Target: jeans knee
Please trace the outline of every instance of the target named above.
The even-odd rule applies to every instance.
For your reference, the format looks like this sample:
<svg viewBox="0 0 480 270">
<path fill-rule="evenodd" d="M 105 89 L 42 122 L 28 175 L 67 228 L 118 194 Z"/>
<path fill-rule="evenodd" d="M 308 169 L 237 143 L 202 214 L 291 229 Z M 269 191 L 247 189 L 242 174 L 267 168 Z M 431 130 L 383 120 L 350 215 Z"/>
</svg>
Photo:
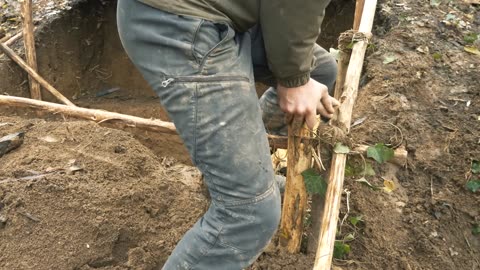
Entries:
<svg viewBox="0 0 480 270">
<path fill-rule="evenodd" d="M 338 70 L 337 65 L 336 59 L 332 55 L 328 54 L 329 55 L 323 55 L 321 60 L 322 60 L 320 64 L 311 72 L 311 77 L 321 83 L 326 85 L 328 88 L 331 95 L 333 92 Z"/>
</svg>

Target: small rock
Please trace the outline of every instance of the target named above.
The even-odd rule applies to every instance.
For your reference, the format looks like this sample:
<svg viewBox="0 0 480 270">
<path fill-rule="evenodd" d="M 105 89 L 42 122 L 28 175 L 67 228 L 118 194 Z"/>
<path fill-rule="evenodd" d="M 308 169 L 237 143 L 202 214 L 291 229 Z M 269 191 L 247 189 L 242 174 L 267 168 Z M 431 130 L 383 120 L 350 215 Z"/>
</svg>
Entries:
<svg viewBox="0 0 480 270">
<path fill-rule="evenodd" d="M 19 132 L 7 135 L 1 138 L 0 139 L 0 157 L 19 147 L 19 146 L 23 144 L 25 132 Z"/>
<path fill-rule="evenodd" d="M 0 229 L 3 229 L 5 226 L 8 219 L 8 218 L 2 215 L 0 215 Z"/>
<path fill-rule="evenodd" d="M 116 147 L 115 145 L 114 152 L 120 154 L 126 153 L 127 149 L 123 146 L 117 145 Z"/>
</svg>

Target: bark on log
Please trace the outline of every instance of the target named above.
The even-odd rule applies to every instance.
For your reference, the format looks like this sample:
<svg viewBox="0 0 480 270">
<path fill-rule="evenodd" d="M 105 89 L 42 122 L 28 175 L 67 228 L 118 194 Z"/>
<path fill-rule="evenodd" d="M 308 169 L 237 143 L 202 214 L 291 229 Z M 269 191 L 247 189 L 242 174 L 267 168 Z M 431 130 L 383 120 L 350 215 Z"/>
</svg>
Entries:
<svg viewBox="0 0 480 270">
<path fill-rule="evenodd" d="M 325 201 L 325 207 L 322 220 L 319 243 L 314 266 L 314 270 L 330 270 L 332 264 L 334 244 L 342 194 L 346 159 L 347 155 L 333 153 L 332 162 L 328 184 Z M 344 92 L 340 99 L 341 104 L 338 113 L 338 118 L 337 120 L 341 127 L 349 131 L 352 115 L 353 108 L 358 92 L 358 88 L 366 50 L 368 44 L 368 40 L 361 40 L 354 44 L 345 82 Z M 377 0 L 366 0 L 364 6 L 359 28 L 359 32 L 366 33 L 370 33 L 372 28 L 377 2 Z"/>
<path fill-rule="evenodd" d="M 358 31 L 361 21 L 364 7 L 365 1 L 366 0 L 356 0 L 356 4 L 354 20 L 353 30 Z"/>
<path fill-rule="evenodd" d="M 24 0 L 21 6 L 21 10 L 23 22 L 23 28 L 24 44 L 27 63 L 34 71 L 38 71 L 36 56 L 34 35 L 33 34 L 32 8 L 32 0 Z M 37 100 L 41 100 L 41 91 L 40 84 L 36 81 L 29 74 L 30 93 L 32 98 Z"/>
<path fill-rule="evenodd" d="M 282 211 L 281 226 L 280 245 L 285 248 L 289 253 L 299 253 L 303 234 L 303 223 L 307 202 L 307 194 L 302 173 L 306 170 L 310 168 L 312 158 L 311 147 L 313 140 L 303 140 L 302 137 L 311 137 L 311 132 L 302 121 L 295 120 L 288 126 L 288 132 L 287 177 Z"/>
<path fill-rule="evenodd" d="M 0 49 L 4 51 L 4 53 L 8 56 L 27 72 L 33 78 L 43 87 L 47 90 L 54 96 L 63 103 L 70 106 L 76 106 L 59 92 L 51 85 L 45 80 L 34 70 L 26 63 L 12 50 L 7 46 L 4 44 L 0 43 Z"/>
<path fill-rule="evenodd" d="M 60 113 L 64 115 L 91 120 L 101 124 L 106 122 L 117 125 L 124 126 L 136 127 L 151 131 L 176 134 L 176 130 L 173 123 L 149 119 L 127 115 L 95 109 L 90 109 L 73 106 L 69 106 L 60 104 L 36 100 L 25 98 L 0 95 L 0 105 L 33 108 L 48 111 L 54 113 Z"/>
</svg>

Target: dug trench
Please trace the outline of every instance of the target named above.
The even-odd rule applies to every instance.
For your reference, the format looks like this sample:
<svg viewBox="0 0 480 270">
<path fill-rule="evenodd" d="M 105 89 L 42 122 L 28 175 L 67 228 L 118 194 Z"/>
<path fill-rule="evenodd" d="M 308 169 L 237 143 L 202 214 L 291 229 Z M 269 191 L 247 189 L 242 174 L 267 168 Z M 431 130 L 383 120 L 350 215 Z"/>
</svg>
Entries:
<svg viewBox="0 0 480 270">
<path fill-rule="evenodd" d="M 335 267 L 343 269 L 477 269 L 480 252 L 480 240 L 471 231 L 480 221 L 479 196 L 465 189 L 464 184 L 471 176 L 471 161 L 480 158 L 478 142 L 480 130 L 475 118 L 480 114 L 478 85 L 465 83 L 479 81 L 479 62 L 444 40 L 459 33 L 454 29 L 438 28 L 442 9 L 431 11 L 424 4 L 406 0 L 402 6 L 385 1 L 380 2 L 373 43 L 369 50 L 354 119 L 368 118 L 352 130 L 352 137 L 357 143 L 403 145 L 410 153 L 408 167 L 372 164 L 377 175 L 366 177 L 371 184 L 381 186 L 384 179 L 392 180 L 397 188 L 391 194 L 372 190 L 348 177 L 344 186 L 349 192 L 349 217 L 363 217 L 355 226 L 349 220 L 339 227 L 338 239 L 347 239 L 351 250 L 335 262 Z M 131 129 L 116 130 L 89 122 L 45 114 L 39 117 L 33 111 L 11 108 L 0 108 L 0 136 L 25 130 L 24 144 L 0 158 L 0 269 L 160 269 L 177 242 L 208 207 L 199 172 L 191 164 L 187 153 L 178 137 Z M 71 8 L 41 22 L 36 33 L 37 54 L 40 74 L 77 105 L 114 111 L 143 117 L 169 120 L 156 97 L 124 53 L 116 31 L 114 1 L 76 1 Z M 320 41 L 325 48 L 334 47 L 336 36 L 352 25 L 354 1 L 340 0 L 331 2 Z M 312 269 L 314 253 L 287 255 L 272 244 L 250 269 Z M 27 76 L 3 55 L 0 59 L 0 93 L 28 97 Z M 418 52 L 417 48 L 426 46 L 443 53 L 443 59 L 432 59 L 431 54 Z M 342 201 L 341 220 L 347 213 L 347 197 Z M 411 22 L 425 14 L 430 21 L 419 24 Z M 460 5 L 460 9 L 478 16 L 478 10 Z M 471 106 L 449 99 L 453 96 L 458 100 L 471 100 Z M 385 55 L 396 57 L 392 63 L 384 64 Z M 45 91 L 44 100 L 55 101 Z M 21 42 L 12 47 L 21 53 Z M 429 40 L 436 40 L 434 48 Z M 312 234 L 307 226 L 306 235 Z"/>
</svg>

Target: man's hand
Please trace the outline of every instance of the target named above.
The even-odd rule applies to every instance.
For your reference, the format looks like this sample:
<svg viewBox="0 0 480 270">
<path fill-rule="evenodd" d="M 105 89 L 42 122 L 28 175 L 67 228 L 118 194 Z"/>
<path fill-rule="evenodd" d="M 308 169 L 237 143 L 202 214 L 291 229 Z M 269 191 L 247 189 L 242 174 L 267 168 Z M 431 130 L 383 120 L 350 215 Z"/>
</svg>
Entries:
<svg viewBox="0 0 480 270">
<path fill-rule="evenodd" d="M 316 114 L 319 113 L 325 117 L 332 118 L 334 111 L 334 107 L 340 105 L 338 101 L 329 95 L 327 87 L 311 78 L 305 85 L 293 88 L 288 88 L 278 85 L 277 90 L 279 104 L 281 109 L 286 113 L 291 115 L 300 117 L 305 119 L 306 123 L 309 128 L 313 129 L 317 121 Z"/>
</svg>

